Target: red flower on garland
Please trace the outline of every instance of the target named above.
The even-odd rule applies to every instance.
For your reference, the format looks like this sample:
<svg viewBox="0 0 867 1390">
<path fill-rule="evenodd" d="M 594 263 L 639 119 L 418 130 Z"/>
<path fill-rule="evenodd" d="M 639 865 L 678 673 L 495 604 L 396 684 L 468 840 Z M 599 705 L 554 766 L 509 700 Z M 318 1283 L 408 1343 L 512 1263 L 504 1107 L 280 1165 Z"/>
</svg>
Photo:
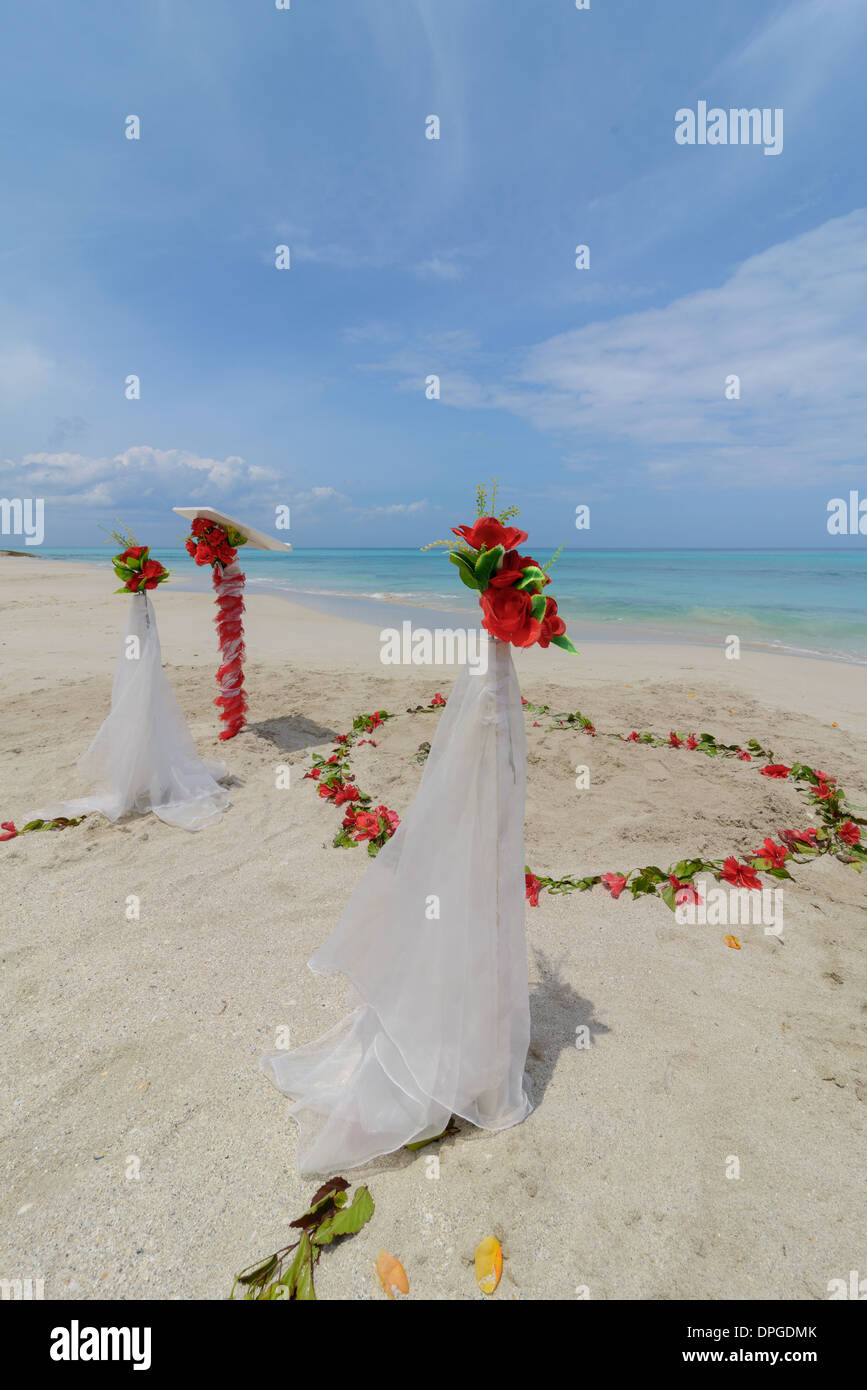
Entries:
<svg viewBox="0 0 867 1390">
<path fill-rule="evenodd" d="M 761 882 L 758 878 L 755 870 L 752 866 L 739 864 L 734 856 L 730 856 L 724 860 L 720 878 L 736 886 L 757 890 L 761 890 Z"/>
<path fill-rule="evenodd" d="M 683 741 L 672 731 L 669 738 L 669 746 L 674 747 L 679 747 L 683 746 Z"/>
<path fill-rule="evenodd" d="M 493 636 L 504 642 L 510 642 L 515 646 L 526 647 L 538 642 L 542 632 L 542 623 L 532 617 L 532 599 L 529 592 L 511 588 L 487 588 L 481 595 L 479 601 L 483 611 L 482 625 Z"/>
<path fill-rule="evenodd" d="M 783 779 L 787 778 L 792 769 L 782 764 L 769 764 L 761 769 L 762 775 L 776 779 Z"/>
<path fill-rule="evenodd" d="M 861 828 L 851 821 L 847 821 L 837 827 L 837 833 L 839 838 L 851 846 L 857 845 L 861 837 Z"/>
<path fill-rule="evenodd" d="M 504 526 L 494 517 L 481 517 L 472 527 L 463 526 L 452 528 L 453 534 L 460 536 L 470 548 L 477 551 L 483 549 L 490 550 L 502 545 L 507 552 L 528 539 L 528 533 L 512 526 Z"/>
<path fill-rule="evenodd" d="M 0 841 L 6 841 L 15 837 L 19 834 L 13 822 L 8 822 L 0 823 L 0 828 L 4 833 L 0 834 Z"/>
<path fill-rule="evenodd" d="M 693 750 L 697 747 L 698 741 L 695 735 L 691 734 L 686 741 L 686 745 L 688 749 Z"/>
<path fill-rule="evenodd" d="M 824 801 L 833 798 L 836 794 L 836 787 L 829 782 L 822 780 L 814 790 L 814 793 L 818 801 Z"/>
<path fill-rule="evenodd" d="M 352 802 L 358 800 L 360 793 L 358 787 L 351 783 L 347 782 L 340 786 L 334 798 L 334 804 L 338 806 L 348 802 Z"/>
<path fill-rule="evenodd" d="M 619 897 L 627 882 L 627 877 L 613 873 L 608 873 L 600 875 L 600 880 L 609 891 L 615 900 Z"/>
<path fill-rule="evenodd" d="M 625 741 L 638 742 L 639 738 L 637 731 L 633 730 Z"/>
<path fill-rule="evenodd" d="M 751 761 L 751 755 L 743 749 L 737 749 L 737 756 L 740 760 L 745 761 Z"/>
<path fill-rule="evenodd" d="M 776 844 L 770 837 L 766 837 L 761 847 L 755 851 L 754 857 L 767 861 L 767 865 L 772 868 L 783 867 L 788 857 L 789 852 L 785 846 Z"/>
<path fill-rule="evenodd" d="M 446 702 L 445 698 L 440 693 L 436 693 L 431 700 L 431 707 L 445 706 Z"/>
<path fill-rule="evenodd" d="M 539 895 L 542 887 L 541 880 L 530 872 L 525 872 L 525 890 L 526 898 L 530 905 L 536 907 L 539 902 Z"/>
<path fill-rule="evenodd" d="M 675 901 L 677 906 L 690 905 L 700 905 L 704 901 L 692 882 L 682 881 L 674 874 L 669 874 L 669 880 L 670 886 L 675 889 Z"/>
<path fill-rule="evenodd" d="M 376 806 L 376 813 L 385 819 L 389 835 L 393 835 L 400 823 L 400 818 L 398 814 L 383 805 Z"/>
<path fill-rule="evenodd" d="M 796 850 L 799 845 L 815 848 L 815 842 L 818 833 L 816 829 L 810 828 L 803 831 L 798 831 L 787 829 L 777 831 L 779 838 L 792 849 Z"/>
</svg>

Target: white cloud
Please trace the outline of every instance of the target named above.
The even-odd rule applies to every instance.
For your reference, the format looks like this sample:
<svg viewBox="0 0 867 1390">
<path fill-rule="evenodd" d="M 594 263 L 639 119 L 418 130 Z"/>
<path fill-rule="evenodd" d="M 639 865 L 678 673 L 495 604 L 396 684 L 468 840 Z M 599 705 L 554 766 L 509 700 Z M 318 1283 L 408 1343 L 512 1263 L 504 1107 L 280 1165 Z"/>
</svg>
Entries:
<svg viewBox="0 0 867 1390">
<path fill-rule="evenodd" d="M 351 499 L 330 486 L 324 485 L 314 487 L 308 490 L 293 494 L 293 504 L 297 509 L 306 510 L 323 504 L 336 505 L 348 505 Z"/>
<path fill-rule="evenodd" d="M 461 268 L 451 259 L 434 255 L 418 265 L 417 270 L 422 274 L 431 275 L 438 279 L 449 281 L 454 281 L 460 279 L 463 273 Z"/>
<path fill-rule="evenodd" d="M 94 508 L 146 505 L 156 507 L 237 500 L 257 500 L 272 493 L 278 476 L 235 455 L 221 460 L 200 456 L 188 450 L 174 449 L 162 450 L 143 445 L 131 447 L 111 458 L 96 458 L 69 452 L 26 454 L 17 465 L 8 459 L 0 466 L 0 480 L 7 480 L 15 486 L 16 495 L 39 496 L 51 501 Z"/>
</svg>

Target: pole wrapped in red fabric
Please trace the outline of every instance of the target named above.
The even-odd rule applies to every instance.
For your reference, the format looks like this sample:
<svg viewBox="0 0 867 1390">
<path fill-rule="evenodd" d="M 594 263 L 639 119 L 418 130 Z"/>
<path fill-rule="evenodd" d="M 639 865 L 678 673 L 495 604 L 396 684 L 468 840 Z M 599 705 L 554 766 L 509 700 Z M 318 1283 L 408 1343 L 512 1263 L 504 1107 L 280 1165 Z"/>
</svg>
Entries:
<svg viewBox="0 0 867 1390">
<path fill-rule="evenodd" d="M 222 659 L 216 678 L 221 692 L 213 703 L 220 708 L 220 720 L 226 726 L 219 734 L 220 740 L 227 740 L 237 735 L 246 723 L 247 699 L 243 686 L 243 663 L 246 655 L 242 616 L 245 610 L 243 596 L 245 577 L 236 560 L 224 567 L 218 563 L 213 564 L 213 582 L 218 610 L 215 620 Z"/>
</svg>

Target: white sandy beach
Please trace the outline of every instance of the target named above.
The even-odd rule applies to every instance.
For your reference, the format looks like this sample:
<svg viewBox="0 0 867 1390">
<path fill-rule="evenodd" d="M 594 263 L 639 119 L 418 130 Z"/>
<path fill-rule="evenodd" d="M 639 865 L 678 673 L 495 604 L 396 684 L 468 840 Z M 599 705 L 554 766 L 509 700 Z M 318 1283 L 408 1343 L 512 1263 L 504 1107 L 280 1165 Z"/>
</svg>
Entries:
<svg viewBox="0 0 867 1390">
<path fill-rule="evenodd" d="M 233 742 L 218 742 L 212 598 L 166 586 L 155 595 L 165 666 L 201 754 L 227 760 L 233 803 L 219 825 L 192 836 L 147 817 L 113 826 L 96 815 L 63 832 L 26 835 L 0 845 L 4 1026 L 1 1277 L 44 1277 L 46 1298 L 226 1298 L 238 1270 L 286 1243 L 316 1184 L 295 1175 L 295 1127 L 256 1064 L 286 1024 L 294 1046 L 315 1038 L 346 1012 L 342 982 L 312 975 L 304 963 L 330 932 L 369 861 L 364 850 L 331 847 L 340 816 L 303 777 L 313 748 L 325 753 L 358 713 L 383 708 L 398 714 L 353 759 L 359 785 L 403 815 L 422 774 L 414 755 L 439 716 L 403 712 L 452 686 L 454 670 L 382 666 L 378 630 L 258 594 L 247 598 L 249 726 Z M 377 1211 L 364 1231 L 324 1255 L 316 1275 L 320 1298 L 382 1298 L 373 1265 L 382 1246 L 404 1263 L 413 1298 L 477 1298 L 472 1252 L 485 1235 L 501 1239 L 506 1263 L 497 1298 L 689 1298 L 818 1299 L 864 1261 L 863 1166 L 867 1093 L 865 875 L 829 856 L 792 869 L 781 940 L 752 925 L 735 928 L 742 950 L 725 946 L 726 928 L 680 925 L 661 901 L 593 892 L 543 898 L 527 915 L 533 1035 L 528 1067 L 537 1108 L 521 1126 L 495 1135 L 473 1130 L 346 1177 L 369 1182 Z M 582 643 L 578 658 L 553 649 L 515 654 L 524 697 L 591 716 L 599 731 L 711 732 L 726 743 L 756 738 L 787 764 L 800 759 L 836 777 L 853 801 L 867 803 L 867 670 L 814 660 L 673 646 Z M 814 824 L 793 785 L 762 778 L 755 765 L 534 727 L 528 717 L 527 858 L 535 873 L 585 874 L 672 862 L 691 854 L 745 856 L 779 828 Z M 124 612 L 109 569 L 0 557 L 0 818 L 22 825 L 42 803 L 84 793 L 74 766 L 106 715 Z M 575 767 L 590 766 L 591 788 L 575 790 Z M 276 787 L 275 768 L 291 765 L 291 788 Z M 127 896 L 140 897 L 140 921 L 126 920 Z M 579 1026 L 589 1026 L 592 1046 L 574 1046 Z"/>
</svg>

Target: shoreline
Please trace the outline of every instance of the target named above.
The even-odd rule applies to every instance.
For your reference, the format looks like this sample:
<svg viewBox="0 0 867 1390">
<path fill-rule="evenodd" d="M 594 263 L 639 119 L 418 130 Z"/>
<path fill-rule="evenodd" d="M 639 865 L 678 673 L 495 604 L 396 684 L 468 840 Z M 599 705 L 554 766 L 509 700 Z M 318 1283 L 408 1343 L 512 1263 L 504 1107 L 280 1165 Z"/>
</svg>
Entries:
<svg viewBox="0 0 867 1390">
<path fill-rule="evenodd" d="M 336 620 L 378 628 L 393 627 L 408 619 L 415 625 L 424 626 L 432 613 L 441 620 L 435 625 L 477 628 L 474 611 L 419 601 L 408 602 L 397 596 L 359 597 L 291 589 L 268 577 L 247 576 L 245 597 L 277 598 L 280 602 L 299 606 Z M 719 652 L 724 644 L 724 638 L 713 640 L 667 628 L 639 627 L 571 618 L 568 622 L 569 634 L 580 650 L 580 644 L 673 647 Z M 750 654 L 808 660 L 856 670 L 867 670 L 867 658 L 836 651 L 825 651 L 743 638 L 740 643 L 741 650 Z M 180 578 L 176 570 L 166 590 L 182 593 L 213 595 L 210 577 L 195 571 Z M 13 553 L 15 558 L 23 555 L 50 565 L 69 564 L 97 573 L 105 573 L 104 566 L 90 559 L 71 559 L 43 556 L 20 551 Z M 0 559 L 12 559 L 12 554 L 0 552 Z"/>
</svg>

